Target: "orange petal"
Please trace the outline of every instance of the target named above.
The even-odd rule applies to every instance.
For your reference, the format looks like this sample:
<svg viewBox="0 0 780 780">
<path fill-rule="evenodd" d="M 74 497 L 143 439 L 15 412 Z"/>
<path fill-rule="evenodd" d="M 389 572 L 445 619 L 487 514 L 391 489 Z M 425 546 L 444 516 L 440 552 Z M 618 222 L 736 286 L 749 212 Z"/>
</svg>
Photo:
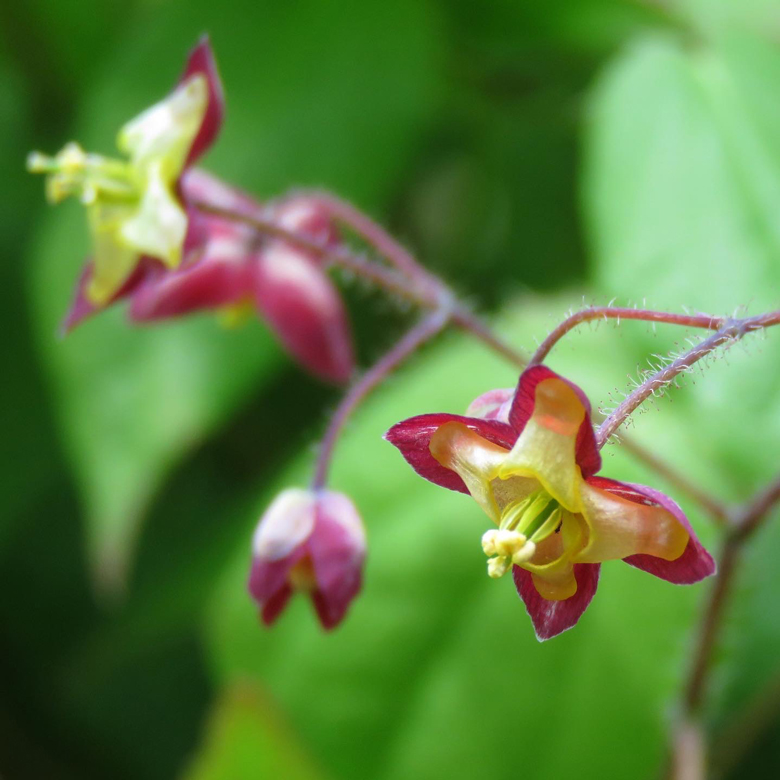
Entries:
<svg viewBox="0 0 780 780">
<path fill-rule="evenodd" d="M 628 500 L 583 481 L 580 487 L 582 503 L 582 513 L 589 528 L 588 542 L 581 552 L 576 555 L 574 561 L 592 563 L 624 558 L 636 554 L 647 554 L 669 561 L 677 559 L 683 554 L 689 539 L 689 533 L 673 514 L 662 507 L 649 502 L 645 504 Z"/>
</svg>

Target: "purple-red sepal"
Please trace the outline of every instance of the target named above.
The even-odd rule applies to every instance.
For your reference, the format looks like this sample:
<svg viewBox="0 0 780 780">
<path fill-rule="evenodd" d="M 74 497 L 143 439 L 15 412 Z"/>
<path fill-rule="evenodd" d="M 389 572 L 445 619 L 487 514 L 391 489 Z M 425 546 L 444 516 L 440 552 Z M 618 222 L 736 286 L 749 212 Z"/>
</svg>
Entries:
<svg viewBox="0 0 780 780">
<path fill-rule="evenodd" d="M 543 598 L 534 586 L 531 572 L 514 565 L 512 571 L 517 592 L 524 603 L 533 624 L 538 639 L 543 642 L 573 627 L 578 621 L 590 603 L 596 591 L 600 572 L 600 564 L 579 563 L 574 565 L 574 574 L 577 584 L 577 592 L 569 598 L 556 601 Z"/>
</svg>

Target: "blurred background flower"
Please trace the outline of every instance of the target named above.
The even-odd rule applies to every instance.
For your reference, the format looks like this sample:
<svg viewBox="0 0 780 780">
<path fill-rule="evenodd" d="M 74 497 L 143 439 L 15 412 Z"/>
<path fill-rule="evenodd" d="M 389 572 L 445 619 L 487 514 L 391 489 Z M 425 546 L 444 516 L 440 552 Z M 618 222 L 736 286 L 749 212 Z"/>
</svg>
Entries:
<svg viewBox="0 0 780 780">
<path fill-rule="evenodd" d="M 416 481 L 381 435 L 395 421 L 435 408 L 460 413 L 480 392 L 516 383 L 516 371 L 458 335 L 432 345 L 360 412 L 337 454 L 331 487 L 352 497 L 366 524 L 370 550 L 363 591 L 339 630 L 324 635 L 303 599 L 294 599 L 271 633 L 263 630 L 244 586 L 255 519 L 285 485 L 306 484 L 311 450 L 338 392 L 304 376 L 257 321 L 226 331 L 210 315 L 131 329 L 118 306 L 81 326 L 64 342 L 54 336 L 89 243 L 76 202 L 47 210 L 38 180 L 23 173 L 29 148 L 55 149 L 72 136 L 94 151 L 110 153 L 117 127 L 169 90 L 197 36 L 209 31 L 226 89 L 227 121 L 203 167 L 264 201 L 297 186 L 332 189 L 382 221 L 426 262 L 495 316 L 502 335 L 527 350 L 581 297 L 728 313 L 745 304 L 755 313 L 777 305 L 780 289 L 780 12 L 771 0 L 544 0 L 333 2 L 31 0 L 0 5 L 0 237 L 2 248 L 4 483 L 0 546 L 0 771 L 6 778 L 421 778 L 516 777 L 521 768 L 505 750 L 509 732 L 522 751 L 522 773 L 537 779 L 655 777 L 660 770 L 703 586 L 682 590 L 622 566 L 605 571 L 603 592 L 573 632 L 539 646 L 512 588 L 490 588 L 471 500 Z M 639 420 L 631 434 L 725 500 L 742 500 L 774 474 L 780 437 L 780 350 L 774 333 L 735 349 Z M 780 524 L 770 521 L 751 548 L 729 611 L 706 712 L 718 777 L 775 777 L 780 730 Z M 634 324 L 582 331 L 557 348 L 549 363 L 608 407 L 650 352 L 668 352 L 684 333 Z M 341 276 L 363 366 L 396 339 L 411 314 Z M 612 446 L 605 451 L 610 476 L 675 491 Z M 708 545 L 714 535 L 694 509 L 677 496 Z"/>
</svg>

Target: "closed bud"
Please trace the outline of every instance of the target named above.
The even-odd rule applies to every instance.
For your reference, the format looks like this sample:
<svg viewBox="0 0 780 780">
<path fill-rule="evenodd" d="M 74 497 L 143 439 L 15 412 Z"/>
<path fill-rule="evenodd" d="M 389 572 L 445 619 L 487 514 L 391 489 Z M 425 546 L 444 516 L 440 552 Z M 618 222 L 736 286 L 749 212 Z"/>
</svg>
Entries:
<svg viewBox="0 0 780 780">
<path fill-rule="evenodd" d="M 277 619 L 294 592 L 301 591 L 309 594 L 323 628 L 331 629 L 342 621 L 351 602 L 359 592 L 362 584 L 362 569 L 366 551 L 365 533 L 362 522 L 352 501 L 344 494 L 326 490 L 288 489 L 279 494 L 261 518 L 253 537 L 253 557 L 248 586 L 250 593 L 259 605 L 263 622 L 269 626 Z"/>
</svg>

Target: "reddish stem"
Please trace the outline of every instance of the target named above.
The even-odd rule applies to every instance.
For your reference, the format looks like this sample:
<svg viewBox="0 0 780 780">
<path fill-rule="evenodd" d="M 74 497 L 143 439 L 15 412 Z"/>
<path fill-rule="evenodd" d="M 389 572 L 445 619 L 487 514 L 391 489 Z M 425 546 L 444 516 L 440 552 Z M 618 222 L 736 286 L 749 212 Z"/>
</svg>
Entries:
<svg viewBox="0 0 780 780">
<path fill-rule="evenodd" d="M 726 325 L 660 370 L 650 376 L 630 394 L 623 401 L 602 423 L 597 432 L 597 444 L 600 449 L 615 432 L 648 397 L 665 388 L 678 375 L 687 371 L 697 362 L 711 353 L 723 344 L 739 340 L 747 333 L 780 323 L 780 310 L 762 315 L 741 319 L 729 320 Z"/>
<path fill-rule="evenodd" d="M 488 346 L 519 367 L 524 368 L 527 362 L 525 355 L 497 337 L 480 319 L 465 307 L 442 281 L 423 270 L 412 278 L 400 274 L 396 271 L 358 256 L 346 249 L 329 247 L 293 231 L 288 230 L 269 220 L 261 219 L 196 200 L 192 205 L 205 213 L 246 224 L 261 233 L 282 239 L 312 254 L 325 262 L 345 269 L 372 282 L 392 294 L 426 308 L 447 310 L 451 321 L 459 327 L 469 332 Z M 397 252 L 395 260 L 408 253 L 396 244 Z M 383 243 L 385 250 L 389 249 L 389 235 Z"/>
<path fill-rule="evenodd" d="M 446 327 L 451 316 L 443 308 L 430 314 L 409 331 L 348 390 L 331 418 L 321 444 L 312 485 L 313 489 L 320 489 L 326 484 L 328 472 L 334 448 L 350 416 L 369 393 L 385 380 L 390 373 L 423 345 Z"/>
<path fill-rule="evenodd" d="M 569 316 L 548 335 L 531 358 L 530 365 L 541 363 L 560 339 L 573 329 L 583 323 L 595 320 L 617 319 L 636 320 L 663 323 L 714 330 L 718 330 L 727 322 L 728 318 L 705 315 L 684 315 L 652 310 L 608 306 L 604 307 L 590 307 L 574 313 Z"/>
</svg>

